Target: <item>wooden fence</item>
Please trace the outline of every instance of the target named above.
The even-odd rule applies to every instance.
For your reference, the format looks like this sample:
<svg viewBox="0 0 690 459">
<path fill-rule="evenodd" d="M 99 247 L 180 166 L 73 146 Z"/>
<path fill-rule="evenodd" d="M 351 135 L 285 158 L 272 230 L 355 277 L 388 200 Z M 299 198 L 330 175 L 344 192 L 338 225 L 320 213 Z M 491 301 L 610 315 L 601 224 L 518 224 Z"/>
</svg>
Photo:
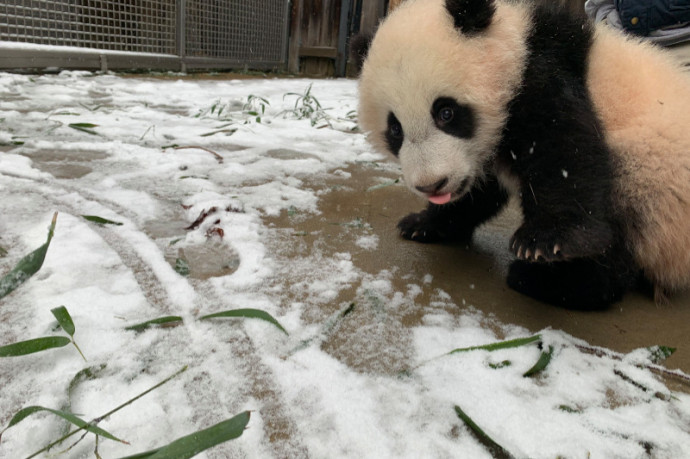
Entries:
<svg viewBox="0 0 690 459">
<path fill-rule="evenodd" d="M 291 73 L 299 73 L 311 76 L 343 76 L 347 73 L 346 66 L 348 56 L 347 45 L 350 37 L 357 33 L 372 33 L 381 19 L 405 0 L 292 0 L 288 68 Z M 566 8 L 582 11 L 585 0 L 554 0 Z"/>
</svg>

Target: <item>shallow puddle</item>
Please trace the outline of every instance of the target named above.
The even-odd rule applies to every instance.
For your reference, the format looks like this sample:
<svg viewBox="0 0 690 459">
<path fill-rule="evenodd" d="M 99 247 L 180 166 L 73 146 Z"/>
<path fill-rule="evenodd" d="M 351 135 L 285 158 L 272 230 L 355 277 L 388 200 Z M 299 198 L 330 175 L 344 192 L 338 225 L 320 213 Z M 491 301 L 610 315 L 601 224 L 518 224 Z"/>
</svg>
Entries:
<svg viewBox="0 0 690 459">
<path fill-rule="evenodd" d="M 88 165 L 90 162 L 107 158 L 107 154 L 101 151 L 89 150 L 40 150 L 36 151 L 22 151 L 21 154 L 31 159 L 35 168 L 43 172 L 49 173 L 54 177 L 60 179 L 78 179 L 92 172 L 93 168 Z"/>
<path fill-rule="evenodd" d="M 182 265 L 188 268 L 188 277 L 194 279 L 204 280 L 215 277 L 220 277 L 229 275 L 233 273 L 239 268 L 240 262 L 239 255 L 230 247 L 220 242 L 212 240 L 208 240 L 205 244 L 192 246 L 178 247 L 175 251 L 174 246 L 171 250 L 166 251 L 166 259 L 170 264 L 174 268 L 178 267 L 178 273 L 180 264 L 178 260 L 183 260 Z"/>
</svg>

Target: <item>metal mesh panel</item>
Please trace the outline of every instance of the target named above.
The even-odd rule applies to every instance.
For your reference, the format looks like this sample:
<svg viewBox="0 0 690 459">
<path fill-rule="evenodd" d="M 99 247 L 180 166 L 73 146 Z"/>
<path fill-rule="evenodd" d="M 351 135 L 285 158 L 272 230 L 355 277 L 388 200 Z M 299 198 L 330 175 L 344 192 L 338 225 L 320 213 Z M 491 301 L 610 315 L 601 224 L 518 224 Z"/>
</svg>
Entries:
<svg viewBox="0 0 690 459">
<path fill-rule="evenodd" d="M 195 68 L 226 67 L 243 64 L 267 67 L 285 64 L 288 20 L 288 0 L 4 0 L 0 0 L 0 42 L 21 42 L 48 45 L 57 45 L 122 52 L 131 58 L 131 52 L 162 54 L 178 61 L 160 60 L 147 65 L 186 66 Z M 64 65 L 65 60 L 52 59 L 42 55 L 35 65 Z M 70 51 L 49 50 L 50 56 L 67 55 Z M 0 68 L 10 67 L 12 62 L 0 62 Z M 119 67 L 127 66 L 129 61 L 120 60 Z M 92 61 L 82 60 L 83 65 L 93 66 Z M 115 62 L 114 58 L 108 56 L 108 62 Z M 18 52 L 8 54 L 16 57 Z"/>
<path fill-rule="evenodd" d="M 185 23 L 186 24 L 185 49 L 187 56 L 227 59 L 238 62 L 280 62 L 284 60 L 286 29 L 287 25 L 286 0 L 187 0 Z"/>
<path fill-rule="evenodd" d="M 73 46 L 89 48 L 152 53 L 174 54 L 176 50 L 175 23 L 175 0 L 139 0 L 133 1 L 113 0 L 11 0 L 0 3 L 0 40 L 41 44 Z"/>
</svg>

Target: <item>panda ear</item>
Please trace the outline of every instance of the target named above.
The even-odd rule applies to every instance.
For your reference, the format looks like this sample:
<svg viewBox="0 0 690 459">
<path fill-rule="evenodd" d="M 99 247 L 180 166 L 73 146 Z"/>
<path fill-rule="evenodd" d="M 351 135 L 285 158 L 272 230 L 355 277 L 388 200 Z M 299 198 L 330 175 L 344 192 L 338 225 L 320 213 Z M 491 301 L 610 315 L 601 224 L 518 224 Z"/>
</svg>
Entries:
<svg viewBox="0 0 690 459">
<path fill-rule="evenodd" d="M 453 19 L 455 27 L 463 33 L 467 35 L 474 35 L 482 32 L 490 25 L 495 11 L 495 5 L 494 0 L 446 0 L 445 4 L 446 8 Z"/>
<path fill-rule="evenodd" d="M 350 57 L 354 63 L 358 74 L 361 70 L 363 65 L 367 57 L 371 42 L 373 37 L 367 34 L 359 34 L 352 37 L 350 41 Z"/>
</svg>

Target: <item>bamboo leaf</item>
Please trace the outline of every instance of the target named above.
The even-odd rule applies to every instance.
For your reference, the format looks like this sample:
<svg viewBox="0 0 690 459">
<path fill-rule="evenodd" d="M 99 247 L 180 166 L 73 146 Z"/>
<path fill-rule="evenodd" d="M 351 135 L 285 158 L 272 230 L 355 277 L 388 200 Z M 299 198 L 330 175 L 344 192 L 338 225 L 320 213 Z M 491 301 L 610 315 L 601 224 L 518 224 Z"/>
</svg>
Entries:
<svg viewBox="0 0 690 459">
<path fill-rule="evenodd" d="M 208 428 L 178 439 L 167 445 L 157 449 L 127 457 L 121 459 L 185 459 L 190 458 L 205 450 L 230 440 L 240 437 L 244 431 L 250 419 L 250 412 L 246 411 L 237 415 L 230 419 L 223 421 Z"/>
<path fill-rule="evenodd" d="M 485 345 L 468 347 L 466 348 L 459 348 L 451 351 L 447 354 L 453 354 L 461 352 L 465 352 L 475 350 L 482 350 L 493 351 L 503 349 L 519 347 L 539 341 L 542 337 L 539 335 L 534 335 L 534 336 L 498 342 Z"/>
<path fill-rule="evenodd" d="M 305 349 L 315 342 L 319 342 L 330 336 L 333 332 L 341 323 L 345 317 L 354 311 L 356 303 L 352 302 L 328 318 L 321 330 L 318 334 L 306 339 L 302 341 L 287 354 L 292 355 L 297 352 Z"/>
<path fill-rule="evenodd" d="M 542 351 L 540 357 L 533 367 L 526 371 L 523 375 L 525 377 L 530 377 L 542 371 L 547 367 L 551 360 L 552 355 L 554 350 L 553 346 L 549 346 L 548 351 Z"/>
<path fill-rule="evenodd" d="M 75 389 L 81 382 L 89 380 L 93 380 L 97 379 L 100 374 L 107 366 L 106 364 L 100 364 L 100 365 L 88 367 L 81 370 L 75 374 L 70 383 L 67 392 L 69 405 L 71 408 L 72 398 L 72 394 Z"/>
<path fill-rule="evenodd" d="M 231 135 L 235 133 L 237 130 L 237 128 L 232 128 L 230 129 L 222 129 L 208 132 L 200 135 L 202 137 L 207 137 L 212 136 L 216 134 L 222 133 L 226 133 L 227 135 Z"/>
<path fill-rule="evenodd" d="M 110 224 L 118 226 L 122 226 L 123 224 L 124 223 L 114 221 L 97 216 L 93 215 L 82 215 L 82 217 L 88 221 L 102 225 Z"/>
<path fill-rule="evenodd" d="M 177 273 L 183 276 L 188 276 L 190 272 L 190 270 L 188 262 L 182 258 L 177 258 L 175 264 L 175 268 L 174 268 Z"/>
<path fill-rule="evenodd" d="M 71 317 L 65 306 L 61 306 L 50 310 L 55 317 L 62 328 L 68 335 L 73 336 L 75 332 L 75 326 Z"/>
<path fill-rule="evenodd" d="M 178 316 L 166 316 L 141 323 L 126 327 L 125 330 L 135 331 L 139 332 L 151 327 L 159 325 L 162 326 L 168 326 L 179 325 L 184 320 Z"/>
<path fill-rule="evenodd" d="M 653 363 L 658 364 L 662 363 L 664 361 L 673 354 L 676 350 L 676 348 L 665 346 L 655 346 L 647 348 L 650 354 L 650 359 Z"/>
<path fill-rule="evenodd" d="M 70 413 L 59 410 L 56 410 L 39 406 L 29 406 L 16 413 L 10 421 L 8 425 L 2 432 L 3 433 L 11 427 L 17 424 L 30 415 L 40 411 L 46 411 L 54 414 L 83 429 L 100 436 L 116 441 L 127 444 L 128 443 L 120 439 L 119 439 L 103 429 L 89 423 Z"/>
<path fill-rule="evenodd" d="M 261 310 L 248 308 L 246 309 L 238 309 L 225 311 L 203 316 L 198 319 L 203 320 L 224 317 L 233 317 L 254 318 L 263 320 L 271 323 L 274 325 L 287 335 L 290 335 L 275 318 L 266 312 Z"/>
<path fill-rule="evenodd" d="M 67 126 L 73 129 L 81 131 L 87 133 L 91 135 L 100 135 L 95 131 L 91 129 L 99 126 L 91 123 L 71 123 Z"/>
<path fill-rule="evenodd" d="M 40 269 L 43 263 L 49 246 L 54 234 L 57 216 L 57 211 L 53 217 L 49 230 L 47 240 L 44 244 L 20 260 L 14 269 L 0 279 L 0 298 L 2 298 L 10 293 L 27 280 Z"/>
<path fill-rule="evenodd" d="M 509 452 L 496 442 L 481 429 L 459 406 L 455 405 L 455 411 L 458 416 L 471 430 L 475 434 L 479 441 L 490 449 L 494 457 L 504 459 L 514 458 Z"/>
<path fill-rule="evenodd" d="M 562 404 L 558 406 L 558 409 L 565 412 L 570 413 L 581 413 L 582 411 L 578 409 L 570 407 L 570 406 Z"/>
<path fill-rule="evenodd" d="M 366 191 L 369 192 L 388 187 L 399 183 L 401 179 L 397 179 L 389 181 L 369 187 Z"/>
<path fill-rule="evenodd" d="M 489 367 L 493 369 L 499 369 L 513 365 L 512 364 L 512 362 L 508 360 L 503 360 L 502 362 L 496 363 L 489 363 Z"/>
<path fill-rule="evenodd" d="M 14 343 L 0 347 L 0 357 L 10 357 L 26 355 L 54 348 L 63 347 L 71 343 L 69 338 L 62 336 L 55 336 L 51 337 L 47 337 L 37 338 L 25 341 Z"/>
<path fill-rule="evenodd" d="M 141 398 L 147 394 L 160 387 L 176 377 L 180 374 L 186 371 L 189 367 L 185 366 L 174 374 L 124 403 L 100 416 L 96 419 L 105 419 Z M 61 443 L 68 438 L 85 429 L 83 427 L 79 427 L 39 450 L 26 458 L 26 459 L 30 459 L 37 456 L 42 453 L 49 450 L 54 446 Z"/>
</svg>

